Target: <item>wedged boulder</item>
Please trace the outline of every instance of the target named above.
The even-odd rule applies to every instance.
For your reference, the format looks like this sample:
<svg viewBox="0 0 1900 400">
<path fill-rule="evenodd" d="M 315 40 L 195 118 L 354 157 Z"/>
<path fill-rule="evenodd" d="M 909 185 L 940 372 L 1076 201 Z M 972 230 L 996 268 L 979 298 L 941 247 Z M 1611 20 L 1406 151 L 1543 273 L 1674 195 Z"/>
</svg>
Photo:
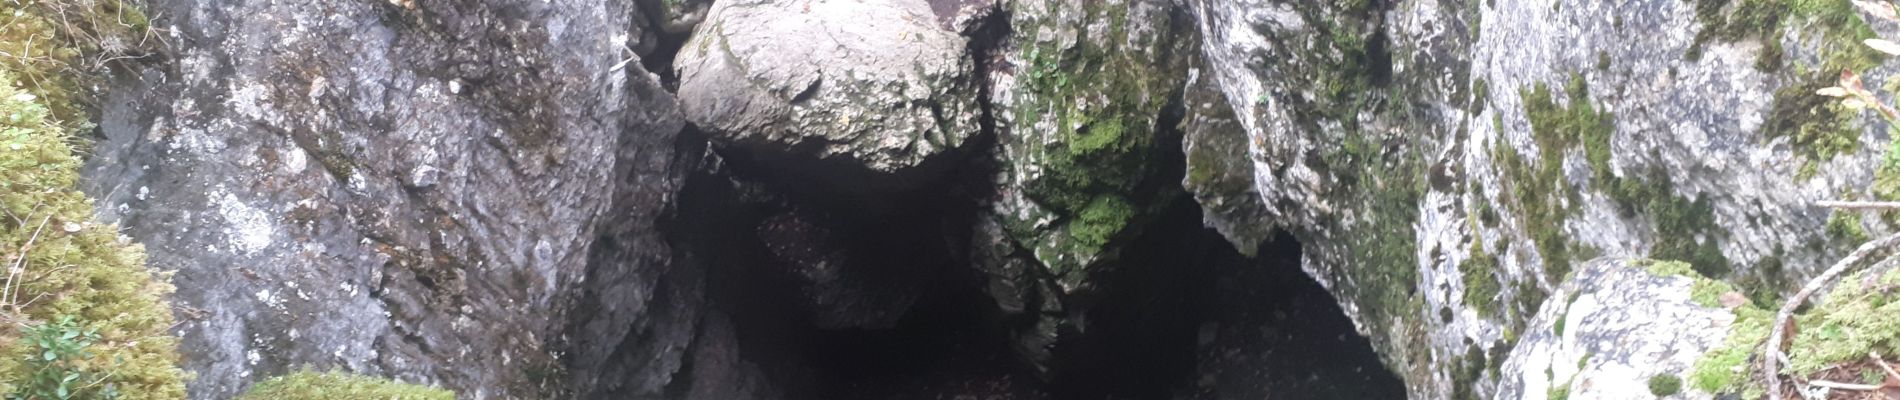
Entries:
<svg viewBox="0 0 1900 400">
<path fill-rule="evenodd" d="M 571 309 L 585 291 L 616 306 L 589 319 L 620 333 L 639 329 L 643 359 L 623 366 L 612 379 L 641 386 L 627 393 L 653 396 L 678 372 L 699 318 L 671 301 L 693 289 L 659 290 L 672 255 L 653 227 L 684 175 L 674 156 L 675 135 L 684 123 L 673 100 L 633 62 L 627 34 L 639 12 L 622 3 L 443 1 L 351 2 L 159 1 L 148 4 L 172 47 L 162 62 L 132 68 L 107 90 L 99 139 L 85 170 L 86 190 L 99 200 L 99 211 L 147 247 L 154 267 L 174 270 L 183 366 L 198 377 L 189 385 L 192 398 L 230 398 L 253 382 L 299 368 L 338 369 L 444 386 L 467 398 L 557 398 L 591 390 L 589 373 L 621 356 L 621 336 L 594 336 L 598 341 L 563 342 Z M 596 240 L 612 242 L 610 273 L 588 277 Z M 571 363 L 576 383 L 560 379 Z"/>
<path fill-rule="evenodd" d="M 1202 206 L 1204 223 L 1219 232 L 1244 255 L 1255 256 L 1259 244 L 1269 239 L 1276 227 L 1263 198 L 1255 188 L 1253 178 L 1253 161 L 1248 149 L 1250 137 L 1210 75 L 1195 74 L 1187 85 L 1183 100 L 1187 115 L 1184 126 L 1182 143 L 1186 162 L 1186 173 L 1181 185 Z"/>
<path fill-rule="evenodd" d="M 853 190 L 885 191 L 894 186 L 913 185 L 930 173 L 921 169 L 927 160 L 963 146 L 981 131 L 978 81 L 966 38 L 959 33 L 985 5 L 955 3 L 945 10 L 923 0 L 857 1 L 793 1 L 737 0 L 716 2 L 674 62 L 680 78 L 678 94 L 686 117 L 720 142 L 758 155 L 783 168 L 827 170 L 823 173 L 807 173 L 807 177 Z"/>
<path fill-rule="evenodd" d="M 991 296 L 1016 319 L 1017 347 L 1032 365 L 1046 369 L 1051 347 L 1063 330 L 1077 335 L 1085 327 L 1073 317 L 1081 315 L 1099 282 L 1091 276 L 1115 260 L 1121 247 L 1180 192 L 1178 178 L 1166 173 L 1178 135 L 1165 111 L 1177 100 L 1194 47 L 1191 27 L 1175 17 L 1178 9 L 1172 2 L 1144 0 L 1093 2 L 1038 1 L 1005 2 L 1010 31 L 992 68 L 990 100 L 996 122 L 998 166 L 994 178 L 997 188 L 976 228 L 973 251 L 979 267 L 991 278 Z"/>
<path fill-rule="evenodd" d="M 1475 344 L 1464 368 L 1484 370 L 1487 357 L 1505 356 L 1504 360 L 1490 360 L 1498 384 L 1494 393 L 1488 387 L 1477 392 L 1499 399 L 1547 399 L 1563 394 L 1577 399 L 1710 399 L 1714 394 L 1699 391 L 1688 383 L 1696 361 L 1705 354 L 1721 347 L 1737 317 L 1719 303 L 1719 298 L 1695 299 L 1691 293 L 1697 277 L 1669 274 L 1659 261 L 1604 258 L 1581 263 L 1574 277 L 1562 284 L 1527 324 L 1515 347 L 1507 354 L 1490 352 Z M 1740 303 L 1739 294 L 1727 293 Z M 1712 292 L 1704 296 L 1723 296 Z"/>
</svg>

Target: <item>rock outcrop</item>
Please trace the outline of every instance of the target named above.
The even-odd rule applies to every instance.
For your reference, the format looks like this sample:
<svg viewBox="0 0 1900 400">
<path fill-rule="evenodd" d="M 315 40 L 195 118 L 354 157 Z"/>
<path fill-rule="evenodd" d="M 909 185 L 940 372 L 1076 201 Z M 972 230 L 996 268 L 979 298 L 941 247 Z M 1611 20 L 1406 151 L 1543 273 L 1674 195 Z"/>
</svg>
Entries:
<svg viewBox="0 0 1900 400">
<path fill-rule="evenodd" d="M 1696 278 L 1655 273 L 1654 263 L 1622 259 L 1599 259 L 1579 264 L 1575 275 L 1556 290 L 1565 295 L 1543 305 L 1527 324 L 1521 340 L 1508 354 L 1490 353 L 1474 344 L 1462 368 L 1481 368 L 1493 364 L 1500 381 L 1494 399 L 1542 399 L 1561 393 L 1574 398 L 1636 399 L 1661 397 L 1693 399 L 1715 398 L 1714 394 L 1696 391 L 1684 382 L 1700 356 L 1721 347 L 1737 317 L 1719 304 L 1702 304 L 1691 297 Z M 1677 382 L 1678 392 L 1655 394 L 1648 382 L 1660 375 Z M 1484 360 L 1502 356 L 1503 360 Z"/>
<path fill-rule="evenodd" d="M 617 3 L 153 1 L 150 10 L 170 33 L 170 59 L 127 72 L 108 92 L 98 143 L 86 175 L 101 212 L 148 248 L 153 266 L 174 271 L 185 367 L 198 375 L 190 390 L 193 398 L 228 398 L 255 381 L 298 368 L 339 368 L 449 387 L 469 398 L 552 397 L 568 384 L 558 380 L 566 351 L 583 370 L 610 362 L 624 342 L 609 331 L 580 340 L 566 331 L 567 316 L 582 296 L 620 303 L 595 315 L 591 324 L 644 327 L 657 333 L 639 336 L 651 353 L 616 374 L 651 394 L 677 371 L 694 329 L 693 302 L 670 299 L 657 286 L 668 273 L 670 253 L 653 228 L 684 171 L 674 164 L 674 139 L 683 122 L 672 98 L 634 62 L 627 32 L 638 11 Z"/>
<path fill-rule="evenodd" d="M 1518 2 L 1443 0 L 1292 2 L 1261 0 L 1019 0 L 508 2 L 487 1 L 275 2 L 153 0 L 172 43 L 166 59 L 131 65 L 114 78 L 86 176 L 101 213 L 150 249 L 153 265 L 177 271 L 179 327 L 194 397 L 227 398 L 256 380 L 300 367 L 340 368 L 442 385 L 472 398 L 778 398 L 812 390 L 809 354 L 758 356 L 747 327 L 798 327 L 800 334 L 889 329 L 958 278 L 981 283 L 984 322 L 997 324 L 1023 365 L 1051 380 L 1064 347 L 1115 342 L 1090 335 L 1144 318 L 1092 320 L 1102 305 L 1125 301 L 1144 312 L 1185 307 L 1140 296 L 1186 291 L 1194 277 L 1167 276 L 1125 253 L 1186 194 L 1201 205 L 1204 221 L 1245 254 L 1282 232 L 1298 243 L 1298 265 L 1331 293 L 1415 399 L 1536 397 L 1566 382 L 1618 382 L 1669 372 L 1722 338 L 1720 310 L 1686 302 L 1681 278 L 1646 276 L 1631 258 L 1681 260 L 1703 278 L 1731 282 L 1752 302 L 1769 303 L 1872 232 L 1892 232 L 1894 221 L 1811 207 L 1826 198 L 1900 199 L 1900 166 L 1883 125 L 1810 94 L 1850 68 L 1882 81 L 1895 69 L 1857 43 L 1893 24 L 1866 24 L 1847 3 L 1799 8 L 1768 0 L 1713 9 L 1677 0 Z M 1233 351 L 1241 356 L 1195 364 L 1221 377 L 1204 393 L 1266 393 L 1228 372 L 1269 364 L 1263 352 Z M 1239 337 L 1264 319 L 1217 310 L 1201 352 L 1268 342 Z M 1642 395 L 1605 384 L 1571 386 L 1572 394 Z M 1683 318 L 1711 323 L 1667 332 L 1640 326 Z M 1023 383 L 1023 374 L 986 372 L 971 381 Z M 770 303 L 763 325 L 735 304 Z M 1228 286 L 1220 295 L 1249 300 L 1256 293 Z"/>
<path fill-rule="evenodd" d="M 1772 1 L 1699 13 L 1697 4 L 1673 1 L 1523 3 L 1446 1 L 1356 2 L 1316 5 L 1255 1 L 1198 1 L 1193 5 L 1205 43 L 1206 70 L 1233 108 L 1250 141 L 1244 154 L 1229 152 L 1222 160 L 1252 159 L 1253 189 L 1269 207 L 1264 223 L 1285 227 L 1305 245 L 1305 269 L 1332 290 L 1392 368 L 1406 380 L 1412 398 L 1505 398 L 1495 367 L 1504 354 L 1541 360 L 1555 355 L 1509 351 L 1529 338 L 1537 312 L 1563 300 L 1580 264 L 1598 255 L 1688 261 L 1698 273 L 1733 283 L 1757 302 L 1773 301 L 1873 231 L 1890 231 L 1891 225 L 1812 207 L 1814 200 L 1842 197 L 1887 198 L 1879 176 L 1888 138 L 1880 126 L 1811 95 L 1845 69 L 1887 71 L 1857 43 L 1872 33 L 1848 2 L 1800 9 Z M 1197 197 L 1228 197 L 1241 191 L 1203 186 Z M 1636 313 L 1627 319 L 1661 321 L 1669 315 Z M 1633 343 L 1665 339 L 1628 331 Z M 1786 17 L 1753 19 L 1762 12 Z"/>
<path fill-rule="evenodd" d="M 998 143 L 995 197 L 989 199 L 991 211 L 979 221 L 976 236 L 976 266 L 991 277 L 990 294 L 1016 319 L 1019 351 L 1036 366 L 1046 369 L 1052 347 L 1064 330 L 1077 335 L 1085 327 L 1077 320 L 1098 288 L 1092 275 L 1112 264 L 1122 246 L 1179 193 L 1178 183 L 1161 180 L 1175 136 L 1167 111 L 1178 96 L 1185 76 L 1185 57 L 1193 51 L 1193 34 L 1171 2 L 1135 0 L 1098 3 L 1015 1 L 1004 3 L 1010 32 L 998 54 L 990 93 Z"/>
</svg>

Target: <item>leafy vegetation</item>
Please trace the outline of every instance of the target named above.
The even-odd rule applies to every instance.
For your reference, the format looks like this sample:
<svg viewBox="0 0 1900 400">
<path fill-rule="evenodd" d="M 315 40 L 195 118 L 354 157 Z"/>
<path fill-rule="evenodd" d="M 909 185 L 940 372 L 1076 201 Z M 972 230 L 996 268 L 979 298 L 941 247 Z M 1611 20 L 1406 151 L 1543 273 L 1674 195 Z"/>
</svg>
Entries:
<svg viewBox="0 0 1900 400">
<path fill-rule="evenodd" d="M 1466 353 L 1459 362 L 1459 367 L 1452 371 L 1454 384 L 1451 399 L 1458 400 L 1477 400 L 1477 396 L 1473 383 L 1482 376 L 1487 364 L 1496 365 L 1502 362 L 1491 363 L 1482 347 L 1475 344 L 1468 344 Z"/>
<path fill-rule="evenodd" d="M 302 371 L 260 382 L 236 400 L 348 400 L 367 399 L 390 400 L 454 400 L 454 392 L 427 386 L 401 383 L 383 379 L 336 372 L 319 373 L 307 371 Z"/>
<path fill-rule="evenodd" d="M 0 265 L 8 269 L 0 296 L 0 360 L 0 392 L 18 398 L 45 398 L 34 391 L 48 388 L 37 377 L 50 373 L 87 381 L 67 388 L 69 394 L 111 390 L 121 399 L 183 399 L 183 373 L 177 368 L 176 339 L 167 333 L 173 318 L 163 299 L 173 288 L 144 267 L 141 247 L 120 241 L 115 227 L 94 222 L 90 200 L 75 189 L 79 162 L 70 144 L 73 139 L 65 128 L 49 119 L 49 112 L 38 97 L 10 86 L 0 87 Z M 44 341 L 51 332 L 58 332 L 55 341 Z"/>
<path fill-rule="evenodd" d="M 91 355 L 87 348 L 100 339 L 96 330 L 80 328 L 71 317 L 63 317 L 56 321 L 28 328 L 24 340 L 33 345 L 24 360 L 26 369 L 31 373 L 14 392 L 7 395 L 7 399 L 89 399 L 98 398 L 113 399 L 119 396 L 116 385 L 105 382 L 105 377 L 94 371 L 89 371 L 80 364 Z"/>
</svg>

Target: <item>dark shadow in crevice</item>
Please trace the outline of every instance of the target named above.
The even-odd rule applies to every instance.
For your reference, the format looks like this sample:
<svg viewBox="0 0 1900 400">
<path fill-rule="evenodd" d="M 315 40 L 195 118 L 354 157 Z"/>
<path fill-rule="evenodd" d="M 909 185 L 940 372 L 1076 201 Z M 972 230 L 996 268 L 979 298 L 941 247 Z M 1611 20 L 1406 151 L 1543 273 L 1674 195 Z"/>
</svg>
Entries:
<svg viewBox="0 0 1900 400">
<path fill-rule="evenodd" d="M 1200 329 L 1196 394 L 1179 398 L 1192 399 L 1283 398 L 1318 399 L 1406 399 L 1404 382 L 1384 367 L 1367 338 L 1360 336 L 1333 296 L 1300 268 L 1301 244 L 1289 234 L 1279 230 L 1272 239 L 1261 244 L 1258 258 L 1251 259 L 1223 249 L 1208 260 L 1220 270 L 1211 293 L 1215 298 Z"/>
</svg>

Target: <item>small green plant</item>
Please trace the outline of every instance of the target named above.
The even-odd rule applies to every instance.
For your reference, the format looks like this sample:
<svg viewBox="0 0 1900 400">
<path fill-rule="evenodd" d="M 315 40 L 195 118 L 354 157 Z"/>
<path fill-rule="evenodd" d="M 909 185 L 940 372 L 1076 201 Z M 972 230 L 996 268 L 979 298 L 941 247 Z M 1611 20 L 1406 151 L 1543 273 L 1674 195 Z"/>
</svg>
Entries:
<svg viewBox="0 0 1900 400">
<path fill-rule="evenodd" d="M 365 399 L 388 400 L 454 400 L 455 394 L 450 391 L 423 385 L 409 384 L 378 378 L 339 372 L 323 372 L 300 371 L 268 380 L 257 384 L 236 400 L 350 400 Z"/>
<path fill-rule="evenodd" d="M 1648 381 L 1648 387 L 1651 393 L 1656 396 L 1661 397 L 1674 395 L 1680 392 L 1682 381 L 1679 377 L 1669 374 L 1660 374 L 1651 377 Z"/>
<path fill-rule="evenodd" d="M 92 357 L 87 348 L 100 339 L 97 329 L 84 328 L 70 316 L 63 316 L 53 322 L 27 328 L 25 338 L 32 346 L 33 351 L 23 358 L 25 367 L 31 372 L 15 391 L 6 395 L 7 400 L 115 399 L 119 397 L 116 385 L 109 383 L 84 367 L 85 360 Z"/>
</svg>

